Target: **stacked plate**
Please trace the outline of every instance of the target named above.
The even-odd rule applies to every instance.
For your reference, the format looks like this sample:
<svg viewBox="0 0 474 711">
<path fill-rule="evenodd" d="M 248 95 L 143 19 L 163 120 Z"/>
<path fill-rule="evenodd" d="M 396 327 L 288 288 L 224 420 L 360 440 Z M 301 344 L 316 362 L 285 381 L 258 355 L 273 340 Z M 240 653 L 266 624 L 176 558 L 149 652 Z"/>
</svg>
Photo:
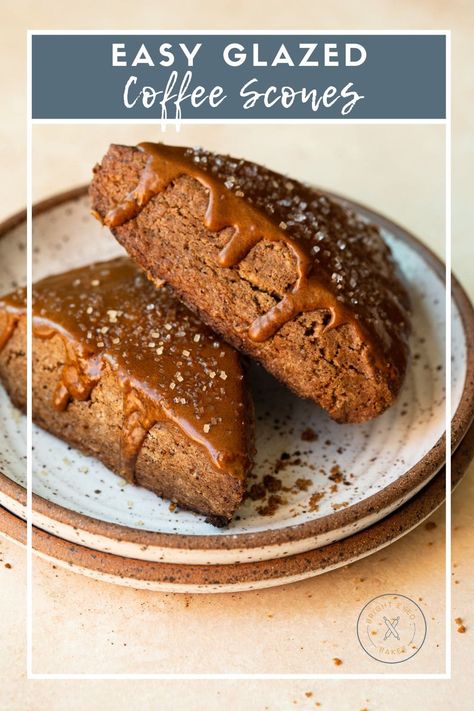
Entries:
<svg viewBox="0 0 474 711">
<path fill-rule="evenodd" d="M 39 555 L 90 576 L 135 587 L 182 592 L 215 592 L 266 587 L 302 579 L 349 563 L 384 547 L 416 526 L 444 501 L 445 425 L 445 303 L 444 266 L 426 247 L 396 225 L 360 206 L 345 201 L 366 218 L 379 225 L 409 284 L 413 305 L 412 361 L 398 403 L 375 421 L 361 425 L 337 425 L 311 403 L 300 400 L 256 366 L 251 373 L 257 413 L 257 460 L 249 485 L 249 494 L 229 528 L 216 530 L 200 516 L 174 508 L 147 490 L 131 486 L 101 465 L 37 428 L 33 432 L 33 546 Z M 36 205 L 33 222 L 33 279 L 122 253 L 120 248 L 89 214 L 86 190 L 82 188 Z M 452 301 L 452 404 L 453 482 L 459 479 L 474 451 L 474 429 L 470 429 L 474 411 L 474 311 L 460 286 L 455 282 Z M 0 442 L 0 531 L 23 543 L 26 536 L 26 419 L 11 406 L 5 392 L 0 389 L 0 418 L 4 435 Z M 0 294 L 25 281 L 25 215 L 18 215 L 0 226 Z"/>
</svg>

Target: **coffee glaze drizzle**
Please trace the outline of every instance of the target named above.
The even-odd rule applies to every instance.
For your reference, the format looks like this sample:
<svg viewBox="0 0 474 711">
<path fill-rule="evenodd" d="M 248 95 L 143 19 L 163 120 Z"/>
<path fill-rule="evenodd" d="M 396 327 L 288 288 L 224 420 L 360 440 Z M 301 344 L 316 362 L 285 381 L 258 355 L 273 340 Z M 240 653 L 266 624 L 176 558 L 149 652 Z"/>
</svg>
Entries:
<svg viewBox="0 0 474 711">
<path fill-rule="evenodd" d="M 243 260 L 253 247 L 263 239 L 284 242 L 291 248 L 296 258 L 298 278 L 293 291 L 289 293 L 268 312 L 254 321 L 249 330 L 249 337 L 256 342 L 263 342 L 272 336 L 287 322 L 302 312 L 325 308 L 331 313 L 331 319 L 325 329 L 332 328 L 352 320 L 348 312 L 329 290 L 309 275 L 311 259 L 304 249 L 267 216 L 255 209 L 241 196 L 229 189 L 213 175 L 202 170 L 188 158 L 188 149 L 152 143 L 142 143 L 138 145 L 149 157 L 136 189 L 128 195 L 124 201 L 105 216 L 104 225 L 114 228 L 135 217 L 154 195 L 164 190 L 174 180 L 185 174 L 194 178 L 209 190 L 209 200 L 204 220 L 207 229 L 216 233 L 230 226 L 234 229 L 233 235 L 218 256 L 218 264 L 223 267 L 233 267 Z"/>
<path fill-rule="evenodd" d="M 3 309 L 1 318 L 0 323 L 0 353 L 6 345 L 10 339 L 14 331 L 20 317 L 20 314 L 16 311 L 10 311 L 5 308 Z M 0 308 L 2 308 L 2 305 L 0 301 Z"/>
<path fill-rule="evenodd" d="M 11 292 L 7 295 L 0 298 L 0 353 L 10 340 L 21 316 L 24 312 L 26 303 L 25 289 L 18 287 L 15 291 Z"/>
<path fill-rule="evenodd" d="M 136 217 L 152 198 L 181 176 L 186 175 L 198 180 L 210 193 L 204 219 L 205 228 L 215 233 L 231 226 L 233 233 L 216 260 L 221 267 L 237 266 L 261 240 L 286 243 L 296 259 L 297 278 L 292 288 L 266 313 L 257 318 L 250 326 L 248 335 L 254 342 L 262 342 L 273 336 L 283 325 L 301 313 L 317 310 L 326 310 L 330 317 L 323 330 L 328 330 L 344 324 L 351 324 L 361 339 L 371 344 L 374 359 L 380 367 L 384 367 L 383 353 L 391 338 L 384 330 L 384 320 L 406 328 L 408 321 L 408 301 L 402 288 L 390 294 L 379 317 L 375 314 L 374 330 L 378 332 L 373 339 L 354 305 L 358 300 L 354 297 L 347 303 L 342 292 L 350 287 L 342 281 L 351 279 L 351 274 L 343 274 L 336 259 L 334 267 L 327 257 L 335 242 L 341 246 L 339 256 L 349 260 L 354 235 L 369 242 L 380 241 L 376 248 L 390 259 L 389 252 L 374 227 L 356 219 L 353 214 L 308 187 L 250 163 L 212 154 L 204 151 L 152 143 L 140 143 L 139 148 L 148 156 L 136 187 L 124 200 L 106 214 L 102 222 L 113 229 Z M 406 360 L 406 353 L 399 352 L 400 360 Z"/>
<path fill-rule="evenodd" d="M 64 364 L 52 397 L 52 405 L 58 411 L 66 410 L 71 400 L 87 401 L 103 375 L 106 364 L 113 370 L 121 385 L 123 396 L 123 419 L 120 447 L 120 471 L 129 480 L 134 482 L 136 461 L 147 434 L 155 424 L 171 421 L 208 451 L 211 466 L 223 469 L 235 476 L 243 476 L 247 467 L 244 416 L 244 385 L 241 367 L 236 352 L 223 343 L 164 287 L 156 289 L 126 257 L 99 263 L 40 281 L 33 287 L 33 333 L 36 338 L 48 340 L 59 336 L 64 346 Z M 25 310 L 24 293 L 17 292 L 0 300 L 0 309 L 13 313 L 17 320 Z"/>
</svg>

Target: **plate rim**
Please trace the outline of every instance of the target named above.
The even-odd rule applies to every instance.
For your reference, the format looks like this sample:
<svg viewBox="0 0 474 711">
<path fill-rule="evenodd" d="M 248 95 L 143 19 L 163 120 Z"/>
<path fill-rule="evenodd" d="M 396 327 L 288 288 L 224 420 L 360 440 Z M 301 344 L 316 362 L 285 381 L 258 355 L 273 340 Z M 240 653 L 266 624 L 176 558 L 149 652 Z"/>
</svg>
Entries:
<svg viewBox="0 0 474 711">
<path fill-rule="evenodd" d="M 447 492 L 444 466 L 423 489 L 388 516 L 355 534 L 317 549 L 282 558 L 242 563 L 197 565 L 154 562 L 127 558 L 111 553 L 95 551 L 80 544 L 72 543 L 33 526 L 32 534 L 33 550 L 41 557 L 66 569 L 100 580 L 132 587 L 148 587 L 165 592 L 193 593 L 234 592 L 286 584 L 325 573 L 369 556 L 390 545 L 415 529 L 443 504 Z M 474 426 L 473 422 L 452 458 L 452 490 L 461 481 L 474 455 Z M 22 545 L 26 544 L 26 522 L 0 505 L 0 529 L 4 535 Z"/>
<path fill-rule="evenodd" d="M 348 526 L 377 509 L 382 502 L 386 507 L 408 494 L 419 485 L 426 485 L 439 471 L 445 461 L 445 432 L 428 452 L 412 467 L 401 475 L 398 479 L 360 502 L 317 519 L 276 529 L 250 532 L 202 535 L 147 531 L 95 518 L 72 510 L 48 500 L 36 494 L 32 493 L 33 509 L 45 516 L 76 529 L 81 529 L 119 541 L 125 541 L 132 544 L 170 548 L 211 550 L 217 549 L 254 548 L 273 546 L 279 547 L 295 541 L 317 536 L 342 527 Z M 474 308 L 459 281 L 452 274 L 452 295 L 460 314 L 466 341 L 466 376 L 459 405 L 451 420 L 452 452 L 457 448 L 474 418 Z M 444 281 L 445 266 L 435 253 L 410 232 L 393 221 L 362 204 L 330 191 L 323 191 L 328 195 L 354 208 L 359 212 L 391 232 L 410 246 L 425 259 L 436 274 Z M 89 185 L 83 185 L 54 195 L 33 205 L 32 212 L 33 217 L 73 200 L 78 200 L 87 194 Z M 26 489 L 12 480 L 0 469 L 0 491 L 24 507 L 26 502 Z M 0 223 L 0 239 L 26 220 L 26 210 L 22 210 Z"/>
</svg>

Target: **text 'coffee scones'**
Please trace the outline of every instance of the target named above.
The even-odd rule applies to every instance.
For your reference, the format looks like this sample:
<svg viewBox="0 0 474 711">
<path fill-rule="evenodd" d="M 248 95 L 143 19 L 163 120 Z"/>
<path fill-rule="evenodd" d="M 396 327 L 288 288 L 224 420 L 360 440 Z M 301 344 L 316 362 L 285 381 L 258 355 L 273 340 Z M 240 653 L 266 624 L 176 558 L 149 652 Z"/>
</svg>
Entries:
<svg viewBox="0 0 474 711">
<path fill-rule="evenodd" d="M 33 290 L 33 417 L 38 424 L 88 453 L 96 456 L 129 481 L 145 486 L 185 507 L 205 514 L 215 521 L 228 522 L 242 498 L 245 488 L 245 477 L 251 463 L 253 442 L 253 415 L 238 354 L 214 334 L 163 286 L 157 289 L 127 258 L 118 258 L 47 278 L 36 284 Z M 24 290 L 0 299 L 0 323 L 1 329 L 0 374 L 15 402 L 21 406 L 25 401 L 24 369 L 20 372 L 15 352 L 24 354 L 25 322 Z"/>
<path fill-rule="evenodd" d="M 155 280 L 165 279 L 191 308 L 233 345 L 257 359 L 271 372 L 300 395 L 317 401 L 339 422 L 365 421 L 383 412 L 395 399 L 404 377 L 408 358 L 409 300 L 389 250 L 375 226 L 370 225 L 342 205 L 314 189 L 252 163 L 197 150 L 146 143 L 134 148 L 112 145 L 100 166 L 96 166 L 90 190 L 94 212 L 107 225 L 136 262 Z"/>
</svg>

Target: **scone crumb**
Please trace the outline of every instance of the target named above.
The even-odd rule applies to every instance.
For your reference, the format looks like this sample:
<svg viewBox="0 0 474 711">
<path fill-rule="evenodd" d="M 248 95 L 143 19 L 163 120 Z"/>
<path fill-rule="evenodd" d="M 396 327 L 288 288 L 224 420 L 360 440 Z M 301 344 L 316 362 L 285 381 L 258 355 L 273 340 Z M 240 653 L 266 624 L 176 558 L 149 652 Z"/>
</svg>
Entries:
<svg viewBox="0 0 474 711">
<path fill-rule="evenodd" d="M 324 492 L 318 491 L 312 494 L 309 500 L 309 510 L 312 512 L 317 511 L 319 507 L 319 503 L 318 502 L 325 496 Z"/>
<path fill-rule="evenodd" d="M 297 478 L 295 481 L 295 487 L 300 491 L 307 491 L 309 488 L 313 483 L 314 482 L 310 479 L 306 478 Z"/>
<path fill-rule="evenodd" d="M 285 499 L 278 494 L 271 494 L 268 499 L 266 504 L 257 508 L 257 512 L 262 516 L 273 516 L 278 509 L 280 505 L 287 503 Z"/>
<path fill-rule="evenodd" d="M 301 439 L 302 441 L 313 442 L 317 440 L 318 439 L 318 435 L 311 427 L 307 427 L 301 434 Z"/>
<path fill-rule="evenodd" d="M 463 621 L 461 617 L 457 617 L 454 621 L 457 626 L 457 632 L 463 634 L 467 631 L 466 627 L 463 623 Z"/>
</svg>

